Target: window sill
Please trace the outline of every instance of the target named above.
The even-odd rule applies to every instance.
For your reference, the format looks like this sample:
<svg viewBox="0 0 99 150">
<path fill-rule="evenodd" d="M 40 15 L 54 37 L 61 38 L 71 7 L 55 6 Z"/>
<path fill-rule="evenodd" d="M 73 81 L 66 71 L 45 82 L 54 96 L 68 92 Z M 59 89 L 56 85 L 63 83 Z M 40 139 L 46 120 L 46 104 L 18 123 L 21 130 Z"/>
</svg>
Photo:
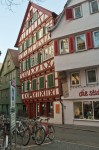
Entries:
<svg viewBox="0 0 99 150">
<path fill-rule="evenodd" d="M 99 122 L 99 120 L 91 119 L 87 119 L 83 118 L 85 119 L 72 119 L 75 121 L 86 121 L 93 122 L 91 121 L 98 122 Z"/>
</svg>

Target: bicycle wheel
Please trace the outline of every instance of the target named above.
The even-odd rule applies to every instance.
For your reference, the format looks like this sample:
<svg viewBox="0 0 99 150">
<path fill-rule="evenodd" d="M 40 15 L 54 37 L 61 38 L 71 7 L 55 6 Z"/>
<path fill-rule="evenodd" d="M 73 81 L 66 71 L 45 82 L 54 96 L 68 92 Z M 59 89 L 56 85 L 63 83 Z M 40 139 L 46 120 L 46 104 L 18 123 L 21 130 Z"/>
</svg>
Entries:
<svg viewBox="0 0 99 150">
<path fill-rule="evenodd" d="M 28 127 L 26 123 L 22 122 L 21 121 L 21 126 L 18 128 L 20 136 L 23 137 L 24 133 L 24 132 Z"/>
<path fill-rule="evenodd" d="M 30 139 L 30 135 L 31 135 L 29 127 L 28 127 L 24 130 L 22 138 L 22 145 L 25 146 L 29 143 Z"/>
<path fill-rule="evenodd" d="M 43 127 L 39 127 L 35 133 L 35 143 L 38 145 L 40 145 L 44 142 L 46 134 L 45 135 L 45 131 Z"/>
<path fill-rule="evenodd" d="M 48 128 L 48 138 L 52 141 L 55 137 L 55 130 L 53 125 L 49 125 Z"/>
</svg>

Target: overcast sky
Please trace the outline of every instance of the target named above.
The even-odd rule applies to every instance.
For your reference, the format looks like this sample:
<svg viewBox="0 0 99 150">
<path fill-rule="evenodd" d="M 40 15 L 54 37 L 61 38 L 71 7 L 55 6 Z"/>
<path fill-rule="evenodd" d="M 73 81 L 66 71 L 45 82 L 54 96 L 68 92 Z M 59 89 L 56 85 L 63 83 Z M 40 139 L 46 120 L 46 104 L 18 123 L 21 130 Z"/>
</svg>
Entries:
<svg viewBox="0 0 99 150">
<path fill-rule="evenodd" d="M 23 20 L 28 3 L 28 0 L 23 0 L 23 2 L 21 4 L 17 6 L 13 6 L 12 8 L 13 12 L 9 11 L 7 7 L 8 6 L 2 5 L 0 3 L 0 50 L 2 51 L 2 55 L 0 57 L 0 62 L 4 63 L 3 62 L 8 48 L 15 49 L 14 46 L 17 39 L 20 28 Z M 62 11 L 65 4 L 67 0 L 45 0 L 45 1 L 43 0 L 42 4 L 40 1 L 38 4 L 39 5 L 54 12 L 58 14 Z M 34 2 L 36 3 L 37 2 L 33 1 Z"/>
</svg>

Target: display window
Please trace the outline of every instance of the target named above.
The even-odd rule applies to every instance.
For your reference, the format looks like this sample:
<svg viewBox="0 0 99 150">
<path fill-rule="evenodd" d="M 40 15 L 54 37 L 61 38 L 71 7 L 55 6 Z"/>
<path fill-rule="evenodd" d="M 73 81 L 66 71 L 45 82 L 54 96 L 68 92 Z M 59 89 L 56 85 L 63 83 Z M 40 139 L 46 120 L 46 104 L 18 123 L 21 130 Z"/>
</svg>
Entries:
<svg viewBox="0 0 99 150">
<path fill-rule="evenodd" d="M 74 119 L 88 119 L 95 120 L 99 120 L 99 101 L 86 101 L 82 102 L 83 101 L 79 102 L 74 102 L 73 106 L 74 104 Z"/>
</svg>

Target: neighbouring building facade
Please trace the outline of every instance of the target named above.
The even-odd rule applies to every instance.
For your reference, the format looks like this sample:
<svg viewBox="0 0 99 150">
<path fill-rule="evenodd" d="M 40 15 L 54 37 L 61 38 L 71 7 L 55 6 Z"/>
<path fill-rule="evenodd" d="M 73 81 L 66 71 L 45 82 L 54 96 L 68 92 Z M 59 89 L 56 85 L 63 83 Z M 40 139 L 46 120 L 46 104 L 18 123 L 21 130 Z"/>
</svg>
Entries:
<svg viewBox="0 0 99 150">
<path fill-rule="evenodd" d="M 28 115 L 30 118 L 39 116 L 44 117 L 50 117 L 50 121 L 56 123 L 62 123 L 62 113 L 60 97 L 61 93 L 61 86 L 60 81 L 58 77 L 58 73 L 56 71 L 55 73 L 54 64 L 54 52 L 56 48 L 57 44 L 57 41 L 52 41 L 50 37 L 50 33 L 46 30 L 55 24 L 55 21 L 57 16 L 55 13 L 48 10 L 37 5 L 32 2 L 29 2 L 25 15 L 15 46 L 18 47 L 19 52 L 18 61 L 19 59 L 20 69 L 20 73 L 21 93 L 21 98 L 23 103 L 25 104 Z"/>
<path fill-rule="evenodd" d="M 23 113 L 25 110 L 20 98 L 20 90 L 19 75 L 19 69 L 18 56 L 18 52 L 17 50 L 9 49 L 8 49 L 3 63 L 2 66 L 1 70 L 0 71 L 0 113 L 4 113 L 8 115 L 9 115 L 10 107 L 10 81 L 13 80 L 15 81 L 16 85 L 16 89 L 15 93 L 16 92 L 15 96 L 16 104 L 16 114 L 19 115 L 23 115 Z"/>
<path fill-rule="evenodd" d="M 51 35 L 51 39 L 57 39 L 58 43 L 57 52 L 55 58 L 55 71 L 59 72 L 62 79 L 63 94 L 62 99 L 63 106 L 64 110 L 64 123 L 67 124 L 85 125 L 94 126 L 99 126 L 99 57 L 99 4 L 99 0 L 68 0 L 65 6 L 63 11 L 60 16 L 55 26 L 50 29 Z"/>
</svg>

